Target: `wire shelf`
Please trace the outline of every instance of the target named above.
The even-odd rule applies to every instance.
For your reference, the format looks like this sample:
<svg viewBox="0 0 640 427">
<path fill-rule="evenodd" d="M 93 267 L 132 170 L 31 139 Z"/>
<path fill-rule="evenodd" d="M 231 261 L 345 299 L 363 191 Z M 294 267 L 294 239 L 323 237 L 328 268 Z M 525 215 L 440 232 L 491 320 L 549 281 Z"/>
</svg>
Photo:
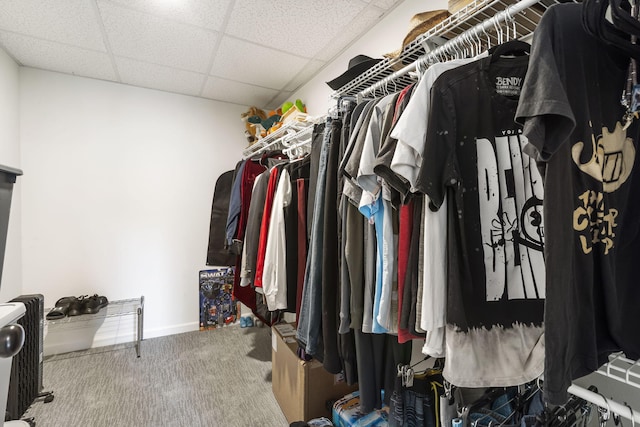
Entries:
<svg viewBox="0 0 640 427">
<path fill-rule="evenodd" d="M 308 129 L 318 122 L 319 118 L 308 117 L 303 121 L 294 121 L 284 124 L 278 129 L 265 137 L 260 139 L 243 151 L 243 158 L 247 158 L 270 149 L 283 148 L 287 148 L 292 140 L 296 139 L 298 135 L 302 135 L 302 131 L 308 132 Z"/>
<path fill-rule="evenodd" d="M 557 1 L 549 0 L 528 1 L 524 0 L 475 0 L 460 10 L 418 37 L 406 46 L 397 58 L 386 58 L 362 74 L 335 91 L 332 95 L 333 99 L 348 96 L 354 96 L 376 85 L 379 87 L 383 84 L 393 84 L 395 89 L 399 89 L 413 82 L 414 78 L 407 73 L 397 73 L 401 68 L 415 63 L 430 52 L 428 45 L 438 37 L 442 40 L 450 41 L 463 34 L 478 25 L 491 21 L 497 14 L 518 3 L 531 4 L 526 9 L 515 14 L 510 21 L 511 28 L 516 37 L 523 38 L 531 35 L 544 12 Z M 490 25 L 483 31 L 481 43 L 485 46 L 498 44 L 497 27 L 493 29 Z"/>
<path fill-rule="evenodd" d="M 59 319 L 52 320 L 46 319 L 45 321 L 47 325 L 65 324 L 81 322 L 87 322 L 92 320 L 129 315 L 138 315 L 138 309 L 142 309 L 144 302 L 144 297 L 139 298 L 111 301 L 110 301 L 108 305 L 95 314 L 84 314 L 77 316 L 66 317 Z M 44 311 L 48 312 L 52 309 L 49 308 Z"/>
<path fill-rule="evenodd" d="M 640 360 L 633 360 L 628 358 L 622 353 L 616 353 L 609 356 L 609 362 L 605 364 L 596 371 L 598 374 L 636 388 L 640 389 Z"/>
</svg>

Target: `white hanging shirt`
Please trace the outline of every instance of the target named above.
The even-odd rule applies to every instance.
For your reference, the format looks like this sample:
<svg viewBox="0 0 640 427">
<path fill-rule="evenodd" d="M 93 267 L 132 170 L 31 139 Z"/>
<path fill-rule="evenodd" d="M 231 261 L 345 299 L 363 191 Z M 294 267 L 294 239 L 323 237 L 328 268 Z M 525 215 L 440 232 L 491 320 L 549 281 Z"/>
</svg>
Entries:
<svg viewBox="0 0 640 427">
<path fill-rule="evenodd" d="M 405 109 L 391 132 L 391 136 L 399 141 L 391 164 L 392 171 L 410 182 L 411 192 L 417 192 L 415 184 L 422 162 L 426 137 L 430 105 L 430 96 L 431 88 L 438 77 L 445 72 L 476 60 L 488 54 L 485 53 L 474 58 L 458 59 L 434 64 L 428 68 L 416 87 Z"/>
<path fill-rule="evenodd" d="M 270 220 L 269 230 L 265 253 L 265 258 L 263 274 L 263 290 L 269 311 L 288 309 L 287 308 L 286 240 L 284 208 L 290 204 L 292 195 L 292 189 L 290 180 L 290 176 L 287 170 L 283 168 L 281 172 L 274 197 Z"/>
</svg>

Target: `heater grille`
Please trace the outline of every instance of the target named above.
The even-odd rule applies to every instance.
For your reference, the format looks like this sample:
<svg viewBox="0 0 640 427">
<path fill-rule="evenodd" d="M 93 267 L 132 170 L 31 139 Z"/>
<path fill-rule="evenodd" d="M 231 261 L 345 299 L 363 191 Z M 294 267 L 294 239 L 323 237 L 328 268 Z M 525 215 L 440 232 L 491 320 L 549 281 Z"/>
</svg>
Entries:
<svg viewBox="0 0 640 427">
<path fill-rule="evenodd" d="M 25 332 L 25 342 L 23 348 L 13 359 L 7 403 L 7 414 L 10 420 L 15 420 L 19 419 L 39 395 L 43 387 L 43 339 L 44 317 L 44 298 L 41 294 L 21 295 L 11 301 L 24 303 L 26 310 L 25 315 L 16 322 L 23 327 Z"/>
</svg>

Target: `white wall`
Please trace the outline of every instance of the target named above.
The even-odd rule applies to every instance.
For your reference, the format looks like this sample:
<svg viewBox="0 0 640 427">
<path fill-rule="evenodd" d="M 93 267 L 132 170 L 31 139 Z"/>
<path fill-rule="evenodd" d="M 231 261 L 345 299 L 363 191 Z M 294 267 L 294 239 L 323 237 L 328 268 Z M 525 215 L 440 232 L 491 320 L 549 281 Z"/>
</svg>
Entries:
<svg viewBox="0 0 640 427">
<path fill-rule="evenodd" d="M 211 204 L 215 181 L 220 174 L 234 167 L 246 144 L 243 124 L 239 117 L 244 108 L 231 104 L 27 68 L 20 70 L 20 120 L 23 178 L 23 293 L 44 293 L 46 306 L 51 306 L 62 296 L 99 293 L 113 300 L 145 295 L 145 338 L 198 329 L 198 271 L 205 266 Z"/>
<path fill-rule="evenodd" d="M 402 43 L 410 28 L 410 18 L 418 13 L 432 10 L 447 9 L 448 0 L 431 0 L 427 2 L 412 0 L 404 0 L 378 24 L 366 33 L 357 41 L 343 52 L 340 56 L 322 69 L 313 79 L 303 86 L 289 98 L 294 99 L 300 98 L 306 103 L 309 114 L 316 115 L 325 114 L 330 106 L 330 96 L 333 91 L 325 82 L 336 78 L 348 69 L 349 60 L 359 54 L 363 54 L 375 58 L 382 58 L 384 54 L 395 51 L 401 47 Z"/>
<path fill-rule="evenodd" d="M 0 48 L 0 164 L 17 168 L 21 168 L 19 137 L 19 66 Z M 22 294 L 21 220 L 21 176 L 14 186 L 3 272 L 0 288 L 0 301 L 4 302 Z"/>
</svg>

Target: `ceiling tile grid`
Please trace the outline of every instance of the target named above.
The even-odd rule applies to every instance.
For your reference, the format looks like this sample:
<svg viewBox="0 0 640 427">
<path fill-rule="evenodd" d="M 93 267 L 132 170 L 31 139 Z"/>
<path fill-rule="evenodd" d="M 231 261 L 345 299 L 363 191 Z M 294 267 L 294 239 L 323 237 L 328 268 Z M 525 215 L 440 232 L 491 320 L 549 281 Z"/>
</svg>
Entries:
<svg viewBox="0 0 640 427">
<path fill-rule="evenodd" d="M 0 46 L 21 65 L 71 74 L 240 104 L 273 108 L 289 98 L 292 92 L 307 82 L 328 63 L 391 10 L 401 0 L 70 0 L 1 0 L 0 5 Z"/>
</svg>

